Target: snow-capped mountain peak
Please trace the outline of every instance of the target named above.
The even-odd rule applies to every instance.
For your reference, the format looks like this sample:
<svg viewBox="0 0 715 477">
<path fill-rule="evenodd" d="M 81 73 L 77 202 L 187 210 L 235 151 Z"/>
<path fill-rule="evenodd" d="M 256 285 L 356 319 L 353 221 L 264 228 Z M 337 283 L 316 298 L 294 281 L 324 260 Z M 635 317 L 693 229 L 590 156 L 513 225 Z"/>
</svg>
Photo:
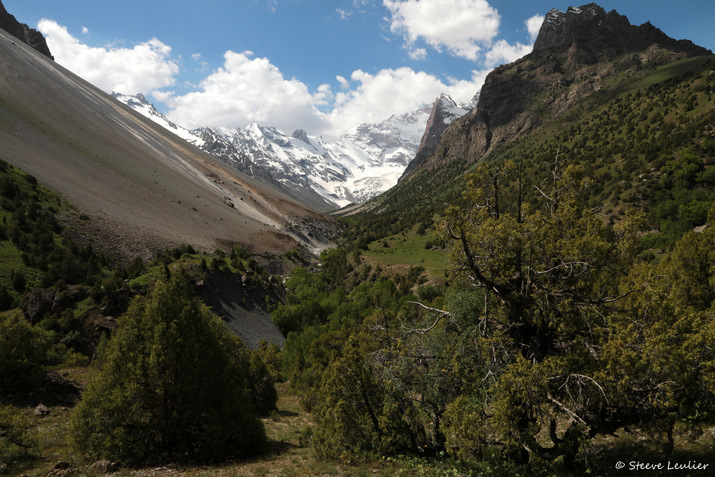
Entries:
<svg viewBox="0 0 715 477">
<path fill-rule="evenodd" d="M 143 95 L 132 96 L 113 93 L 115 98 L 183 138 L 235 168 L 278 188 L 290 196 L 321 210 L 329 210 L 345 206 L 351 203 L 367 201 L 393 186 L 415 156 L 433 107 L 429 105 L 412 112 L 392 116 L 381 123 L 359 125 L 351 129 L 334 142 L 327 143 L 299 128 L 289 136 L 275 128 L 252 123 L 244 129 L 219 127 L 188 130 L 171 122 L 154 108 Z M 443 95 L 444 121 L 451 121 L 468 110 L 457 106 L 448 96 Z"/>
<path fill-rule="evenodd" d="M 417 150 L 412 161 L 410 161 L 400 178 L 407 177 L 416 171 L 426 159 L 434 153 L 440 141 L 442 134 L 453 121 L 469 112 L 476 103 L 477 96 L 476 95 L 470 104 L 464 105 L 458 105 L 449 95 L 443 94 L 435 100 L 431 107 L 429 117 L 423 130 L 424 131 Z"/>
<path fill-rule="evenodd" d="M 190 142 L 195 142 L 195 137 L 188 130 L 177 125 L 169 120 L 155 108 L 153 104 L 148 101 L 143 94 L 139 93 L 135 95 L 127 95 L 115 92 L 111 92 L 113 97 L 153 121 L 182 138 Z"/>
</svg>

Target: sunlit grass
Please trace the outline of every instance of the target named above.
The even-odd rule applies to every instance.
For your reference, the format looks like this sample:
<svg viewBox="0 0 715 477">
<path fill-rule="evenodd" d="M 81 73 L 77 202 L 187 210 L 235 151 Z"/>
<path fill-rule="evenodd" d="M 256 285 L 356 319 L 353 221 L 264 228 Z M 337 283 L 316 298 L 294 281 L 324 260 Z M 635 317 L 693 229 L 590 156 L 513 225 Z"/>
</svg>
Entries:
<svg viewBox="0 0 715 477">
<path fill-rule="evenodd" d="M 418 234 L 415 227 L 408 232 L 395 235 L 370 243 L 367 251 L 363 251 L 362 255 L 377 263 L 390 266 L 398 265 L 422 267 L 433 277 L 443 276 L 445 271 L 450 267 L 447 250 L 442 248 L 427 245 L 436 241 L 437 237 L 433 230 L 429 229 L 423 234 Z"/>
</svg>

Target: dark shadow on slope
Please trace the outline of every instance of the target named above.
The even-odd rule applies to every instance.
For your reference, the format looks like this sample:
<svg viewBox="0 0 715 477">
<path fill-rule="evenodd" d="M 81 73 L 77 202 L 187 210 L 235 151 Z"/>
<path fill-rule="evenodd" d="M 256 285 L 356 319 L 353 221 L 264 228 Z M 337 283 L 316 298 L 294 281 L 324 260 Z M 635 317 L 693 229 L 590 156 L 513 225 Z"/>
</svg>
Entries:
<svg viewBox="0 0 715 477">
<path fill-rule="evenodd" d="M 262 339 L 282 347 L 284 338 L 271 319 L 270 313 L 267 309 L 266 296 L 270 297 L 274 302 L 280 300 L 276 289 L 267 289 L 246 285 L 241 275 L 217 272 L 207 274 L 203 284 L 198 291 L 203 301 L 215 311 L 226 323 L 229 329 L 240 337 L 249 348 L 256 349 Z"/>
</svg>

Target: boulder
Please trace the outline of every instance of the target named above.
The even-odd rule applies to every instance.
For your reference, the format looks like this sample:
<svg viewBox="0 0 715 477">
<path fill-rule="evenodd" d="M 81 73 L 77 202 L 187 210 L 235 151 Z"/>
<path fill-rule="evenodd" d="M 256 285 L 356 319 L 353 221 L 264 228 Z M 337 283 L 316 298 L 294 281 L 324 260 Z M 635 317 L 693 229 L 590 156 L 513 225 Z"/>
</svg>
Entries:
<svg viewBox="0 0 715 477">
<path fill-rule="evenodd" d="M 41 389 L 36 399 L 49 405 L 70 405 L 76 403 L 80 397 L 80 388 L 77 382 L 65 378 L 55 371 L 48 371 Z"/>
<path fill-rule="evenodd" d="M 50 289 L 35 288 L 31 290 L 22 298 L 20 306 L 26 318 L 34 325 L 43 320 L 46 314 L 51 312 L 55 301 L 57 290 Z"/>
</svg>

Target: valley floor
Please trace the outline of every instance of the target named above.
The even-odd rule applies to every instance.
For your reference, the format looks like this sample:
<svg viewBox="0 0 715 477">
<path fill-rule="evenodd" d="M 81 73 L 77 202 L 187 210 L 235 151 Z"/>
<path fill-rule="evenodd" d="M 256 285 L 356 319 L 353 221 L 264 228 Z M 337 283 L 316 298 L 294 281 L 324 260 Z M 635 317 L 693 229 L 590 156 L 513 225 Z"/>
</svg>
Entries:
<svg viewBox="0 0 715 477">
<path fill-rule="evenodd" d="M 112 475 L 118 477 L 213 476 L 389 476 L 465 476 L 469 475 L 508 476 L 547 475 L 574 476 L 582 474 L 542 468 L 527 468 L 501 463 L 494 466 L 483 464 L 477 469 L 466 469 L 450 460 L 409 457 L 385 458 L 373 462 L 337 461 L 318 461 L 305 437 L 305 428 L 313 425 L 312 415 L 302 409 L 299 397 L 290 388 L 289 382 L 276 385 L 279 395 L 278 410 L 264 420 L 270 446 L 264 455 L 244 461 L 236 461 L 210 466 L 170 465 L 137 469 L 114 468 L 107 462 L 86 462 L 80 454 L 71 449 L 68 443 L 68 422 L 72 409 L 67 407 L 50 407 L 50 413 L 44 416 L 37 416 L 31 408 L 23 409 L 33 424 L 36 447 L 25 451 L 12 451 L 0 446 L 0 475 L 15 475 L 27 477 L 51 477 Z M 707 450 L 715 437 L 715 428 L 697 436 L 684 432 L 679 433 L 676 440 L 677 451 L 668 457 L 662 451 L 663 442 L 641 439 L 636 435 L 623 432 L 590 445 L 586 452 L 591 468 L 590 475 L 609 476 L 628 475 L 639 465 L 650 466 L 648 471 L 641 469 L 641 475 L 710 475 L 706 472 L 715 465 Z M 67 369 L 60 373 L 85 385 L 95 372 L 91 367 Z M 693 474 L 687 469 L 672 474 L 673 465 L 698 465 L 708 467 Z M 657 471 L 658 465 L 662 465 L 664 472 Z"/>
<path fill-rule="evenodd" d="M 312 416 L 301 408 L 299 396 L 291 391 L 289 383 L 280 383 L 276 385 L 279 395 L 278 410 L 263 420 L 269 440 L 269 447 L 264 455 L 249 460 L 229 462 L 212 466 L 171 465 L 138 469 L 116 469 L 106 462 L 84 462 L 83 457 L 70 448 L 68 441 L 68 423 L 72 409 L 67 407 L 50 407 L 50 413 L 42 417 L 36 416 L 31 408 L 23 409 L 32 421 L 37 446 L 25 452 L 10 452 L 0 446 L 0 475 L 20 475 L 28 477 L 49 476 L 53 477 L 114 475 L 118 477 L 209 476 L 311 476 L 412 475 L 418 461 L 402 461 L 391 459 L 375 463 L 329 462 L 317 460 L 310 446 L 301 437 L 307 427 L 312 425 Z M 89 368 L 78 368 L 63 371 L 62 374 L 84 385 L 94 372 Z M 434 471 L 424 475 L 444 475 L 444 471 Z"/>
</svg>

